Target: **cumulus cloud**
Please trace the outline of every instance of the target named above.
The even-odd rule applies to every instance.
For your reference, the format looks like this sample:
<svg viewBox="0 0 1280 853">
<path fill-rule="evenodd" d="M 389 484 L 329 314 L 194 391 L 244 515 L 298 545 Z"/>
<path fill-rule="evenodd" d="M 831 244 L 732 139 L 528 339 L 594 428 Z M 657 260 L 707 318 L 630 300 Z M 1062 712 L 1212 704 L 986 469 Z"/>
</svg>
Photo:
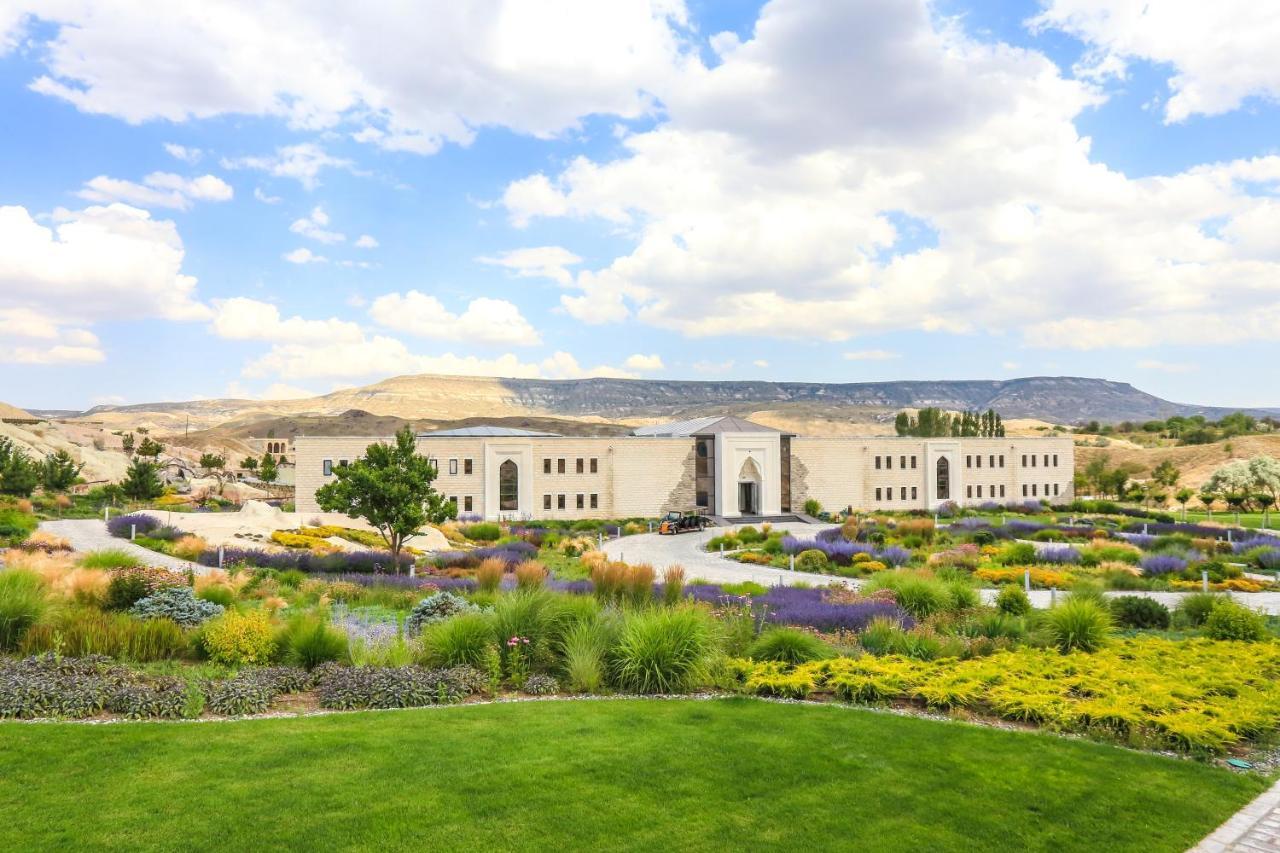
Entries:
<svg viewBox="0 0 1280 853">
<path fill-rule="evenodd" d="M 164 150 L 174 158 L 193 165 L 198 162 L 203 157 L 203 152 L 200 148 L 190 147 L 174 143 L 164 143 Z"/>
<path fill-rule="evenodd" d="M 568 267 L 581 263 L 581 258 L 563 247 L 555 246 L 543 246 L 517 249 L 502 252 L 494 256 L 479 257 L 478 261 L 485 264 L 500 266 L 509 270 L 519 277 L 533 277 L 550 279 L 561 284 L 569 284 L 574 278 Z"/>
<path fill-rule="evenodd" d="M 141 183 L 100 175 L 87 182 L 77 195 L 87 200 L 106 203 L 120 202 L 141 207 L 163 207 L 186 210 L 196 201 L 224 202 L 233 198 L 233 188 L 223 180 L 210 174 L 188 179 L 173 173 L 155 172 L 144 177 Z"/>
<path fill-rule="evenodd" d="M 325 169 L 333 168 L 352 169 L 353 163 L 350 159 L 331 156 L 320 146 L 314 143 L 300 143 L 280 147 L 271 155 L 256 155 L 222 159 L 221 164 L 226 169 L 251 169 L 263 171 L 273 176 L 295 179 L 307 189 L 313 189 L 319 185 L 319 174 Z"/>
<path fill-rule="evenodd" d="M 206 319 L 211 311 L 196 299 L 196 279 L 182 272 L 184 249 L 176 228 L 171 221 L 153 219 L 147 211 L 119 203 L 76 210 L 58 209 L 51 215 L 52 227 L 41 223 L 22 206 L 0 207 L 0 360 L 27 363 L 89 363 L 103 360 L 104 354 L 90 326 L 101 321 L 147 318 L 187 321 Z"/>
<path fill-rule="evenodd" d="M 317 263 L 326 263 L 329 259 L 322 255 L 315 254 L 309 249 L 305 247 L 300 247 L 283 254 L 283 259 L 291 263 L 301 265 Z"/>
<path fill-rule="evenodd" d="M 376 248 L 380 245 L 378 240 L 372 236 L 367 234 L 365 234 L 358 237 L 354 244 L 357 248 L 368 249 Z"/>
<path fill-rule="evenodd" d="M 437 0 L 416 4 L 410 19 L 397 4 L 369 4 L 358 16 L 303 0 L 286 0 L 266 6 L 247 0 L 232 0 L 212 6 L 176 3 L 134 6 L 95 0 L 62 3 L 19 0 L 16 10 L 0 18 L 0 42 L 13 39 L 19 26 L 35 41 L 46 71 L 30 83 L 33 90 L 68 102 L 87 112 L 112 115 L 133 123 L 159 119 L 176 121 L 230 114 L 281 117 L 297 128 L 328 129 L 343 123 L 354 125 L 356 139 L 390 150 L 430 154 L 446 143 L 469 144 L 479 126 L 501 126 L 544 137 L 576 127 L 581 117 L 597 113 L 636 118 L 657 109 L 650 93 L 668 88 L 692 52 L 683 35 L 687 21 L 682 0 L 559 0 L 550 7 L 513 0 L 489 0 L 465 5 Z M 179 69 L 181 73 L 156 73 L 157 68 Z M 37 18 L 48 26 L 29 26 Z"/>
<path fill-rule="evenodd" d="M 283 319 L 276 305 L 244 297 L 214 301 L 214 315 L 210 330 L 222 338 L 236 340 L 257 340 L 278 343 L 326 343 L 337 342 L 348 343 L 363 340 L 363 334 L 358 324 L 333 318 L 326 320 L 310 320 L 295 316 Z"/>
<path fill-rule="evenodd" d="M 1275 61 L 1276 48 L 1280 43 L 1280 18 L 1273 4 L 1236 0 L 1207 3 L 1196 0 L 1166 0 L 1156 3 L 1145 0 L 1047 0 L 1044 10 L 1030 22 L 1033 28 L 1056 28 L 1077 37 L 1089 45 L 1089 51 L 1076 68 L 1076 73 L 1098 79 L 1124 77 L 1129 61 L 1138 60 L 1173 67 L 1168 83 L 1171 94 L 1163 106 L 1166 122 L 1182 122 L 1195 115 L 1217 115 L 1237 109 L 1250 96 L 1280 101 L 1280 64 Z"/>
<path fill-rule="evenodd" d="M 633 354 L 624 361 L 624 366 L 630 370 L 642 372 L 649 372 L 663 370 L 665 365 L 659 355 L 655 354 Z"/>
<path fill-rule="evenodd" d="M 523 316 L 517 306 L 509 301 L 484 297 L 473 299 L 460 315 L 452 313 L 434 296 L 411 290 L 405 293 L 389 293 L 375 299 L 369 309 L 369 315 L 376 323 L 387 328 L 427 338 L 504 346 L 532 346 L 541 342 L 541 336 Z"/>
<path fill-rule="evenodd" d="M 255 187 L 254 192 L 254 198 L 259 201 L 266 204 L 277 204 L 281 202 L 282 198 L 278 196 L 274 196 L 267 194 L 261 187 Z"/>
<path fill-rule="evenodd" d="M 296 220 L 290 225 L 290 231 L 312 240 L 326 244 L 330 244 L 345 241 L 345 235 L 339 232 L 327 230 L 330 220 L 329 215 L 319 206 L 315 206 L 307 216 Z"/>
<path fill-rule="evenodd" d="M 763 8 L 750 40 L 718 36 L 719 64 L 687 70 L 685 87 L 665 98 L 670 120 L 622 139 L 622 156 L 600 161 L 578 156 L 557 174 L 533 174 L 510 183 L 502 197 L 511 222 L 520 227 L 540 218 L 596 220 L 633 239 L 633 247 L 610 262 L 577 273 L 560 301 L 567 314 L 589 323 L 637 321 L 692 336 L 749 335 L 802 340 L 846 341 L 856 335 L 906 330 L 1011 332 L 1032 346 L 1091 348 L 1177 342 L 1212 334 L 1226 340 L 1265 337 L 1280 317 L 1280 258 L 1269 235 L 1277 222 L 1278 156 L 1203 165 L 1173 175 L 1134 179 L 1094 161 L 1073 122 L 1104 95 L 1088 80 L 1066 78 L 1054 63 L 1038 52 L 976 40 L 921 0 L 869 0 L 841 5 L 774 0 Z M 937 235 L 925 246 L 901 233 L 904 217 Z M 876 85 L 831 86 L 831 79 L 876 80 Z"/>
</svg>

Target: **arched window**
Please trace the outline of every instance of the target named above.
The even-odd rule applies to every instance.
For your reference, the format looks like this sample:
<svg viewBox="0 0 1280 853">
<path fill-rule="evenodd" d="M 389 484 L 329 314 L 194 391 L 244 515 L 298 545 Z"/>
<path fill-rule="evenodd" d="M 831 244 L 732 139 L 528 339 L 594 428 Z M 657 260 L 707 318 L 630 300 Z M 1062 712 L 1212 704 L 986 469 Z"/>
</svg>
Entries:
<svg viewBox="0 0 1280 853">
<path fill-rule="evenodd" d="M 941 500 L 949 500 L 949 460 L 945 457 L 940 457 L 937 462 L 936 467 L 936 497 Z"/>
<path fill-rule="evenodd" d="M 499 466 L 499 510 L 504 511 L 517 511 L 519 508 L 518 503 L 519 484 L 518 465 L 512 460 L 508 459 Z"/>
</svg>

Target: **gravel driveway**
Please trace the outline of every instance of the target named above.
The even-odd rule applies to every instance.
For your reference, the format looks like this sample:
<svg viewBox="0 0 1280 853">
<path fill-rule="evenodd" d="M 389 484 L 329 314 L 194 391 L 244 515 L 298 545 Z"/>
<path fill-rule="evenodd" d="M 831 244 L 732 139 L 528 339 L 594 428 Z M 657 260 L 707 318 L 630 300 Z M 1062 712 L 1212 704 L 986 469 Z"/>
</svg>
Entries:
<svg viewBox="0 0 1280 853">
<path fill-rule="evenodd" d="M 198 564 L 144 548 L 127 540 L 113 537 L 107 532 L 105 522 L 95 519 L 76 519 L 72 520 L 53 520 L 40 522 L 39 528 L 69 541 L 76 552 L 86 552 L 110 549 L 123 551 L 136 557 L 146 565 L 162 567 L 177 571 L 193 570 L 196 574 L 204 574 L 208 569 Z"/>
</svg>

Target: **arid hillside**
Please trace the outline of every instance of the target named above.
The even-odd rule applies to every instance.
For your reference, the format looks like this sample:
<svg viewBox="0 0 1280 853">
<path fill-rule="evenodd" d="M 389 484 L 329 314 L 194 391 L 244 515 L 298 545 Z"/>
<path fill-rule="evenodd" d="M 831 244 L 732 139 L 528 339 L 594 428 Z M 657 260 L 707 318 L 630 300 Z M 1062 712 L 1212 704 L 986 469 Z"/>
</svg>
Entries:
<svg viewBox="0 0 1280 853">
<path fill-rule="evenodd" d="M 1171 461 L 1181 472 L 1180 486 L 1198 489 L 1218 467 L 1233 459 L 1246 459 L 1259 455 L 1280 456 L 1280 435 L 1258 435 L 1239 437 L 1211 444 L 1174 447 L 1140 448 L 1127 442 L 1113 442 L 1107 448 L 1076 446 L 1076 466 L 1079 471 L 1092 459 L 1105 454 L 1112 465 L 1130 463 L 1141 466 L 1141 472 L 1135 475 L 1139 479 L 1146 478 L 1155 467 L 1165 460 Z"/>
</svg>

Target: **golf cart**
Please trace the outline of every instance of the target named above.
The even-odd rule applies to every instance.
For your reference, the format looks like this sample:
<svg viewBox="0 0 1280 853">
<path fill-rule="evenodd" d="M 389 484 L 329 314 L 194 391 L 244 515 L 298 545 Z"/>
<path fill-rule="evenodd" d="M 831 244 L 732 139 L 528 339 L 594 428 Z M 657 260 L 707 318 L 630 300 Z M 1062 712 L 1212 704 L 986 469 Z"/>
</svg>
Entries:
<svg viewBox="0 0 1280 853">
<path fill-rule="evenodd" d="M 682 512 L 676 511 L 668 512 L 662 519 L 658 530 L 659 534 L 669 534 L 673 535 L 690 531 L 700 531 L 707 526 L 708 520 L 699 510 Z"/>
</svg>

